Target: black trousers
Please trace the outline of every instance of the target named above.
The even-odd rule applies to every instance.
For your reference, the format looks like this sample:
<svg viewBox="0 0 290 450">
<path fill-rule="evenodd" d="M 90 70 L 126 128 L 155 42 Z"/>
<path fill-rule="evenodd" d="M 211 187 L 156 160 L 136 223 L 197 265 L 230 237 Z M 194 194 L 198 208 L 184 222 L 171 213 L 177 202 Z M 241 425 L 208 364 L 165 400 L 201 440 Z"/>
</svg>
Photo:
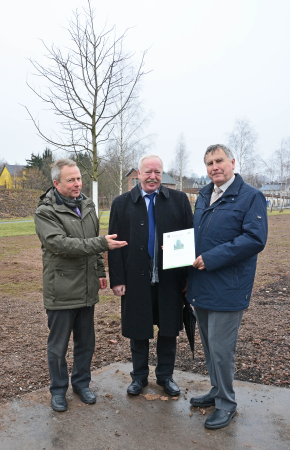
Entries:
<svg viewBox="0 0 290 450">
<path fill-rule="evenodd" d="M 157 379 L 161 381 L 172 377 L 174 369 L 176 350 L 176 336 L 162 336 L 158 331 L 157 346 L 157 365 L 155 371 Z M 133 380 L 137 379 L 146 380 L 149 374 L 148 358 L 149 354 L 149 339 L 135 340 L 137 339 L 130 339 L 131 347 L 133 367 L 131 374 Z M 158 285 L 156 284 L 151 287 L 151 293 L 153 316 L 153 323 L 159 327 L 159 312 L 158 289 Z"/>
<path fill-rule="evenodd" d="M 94 321 L 94 306 L 74 309 L 62 310 L 47 310 L 49 333 L 47 345 L 48 364 L 51 384 L 50 385 L 50 391 L 52 395 L 65 395 L 69 384 L 69 378 L 66 360 L 66 354 L 71 333 L 73 331 L 74 353 L 74 359 L 71 380 L 72 386 L 79 389 L 88 387 L 91 380 L 91 372 L 90 368 L 95 344 Z"/>
</svg>

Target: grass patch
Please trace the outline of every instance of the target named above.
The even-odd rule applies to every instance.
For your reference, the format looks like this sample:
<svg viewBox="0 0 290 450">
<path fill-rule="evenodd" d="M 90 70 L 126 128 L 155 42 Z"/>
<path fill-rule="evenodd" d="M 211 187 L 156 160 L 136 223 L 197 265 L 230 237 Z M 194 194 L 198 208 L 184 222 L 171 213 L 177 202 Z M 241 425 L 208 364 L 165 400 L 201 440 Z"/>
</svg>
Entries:
<svg viewBox="0 0 290 450">
<path fill-rule="evenodd" d="M 109 224 L 109 216 L 103 216 L 103 214 L 100 218 L 100 229 L 107 229 Z"/>
<path fill-rule="evenodd" d="M 113 294 L 111 295 L 104 295 L 100 294 L 102 295 L 99 294 L 99 302 L 100 304 L 104 304 L 110 302 L 112 299 L 113 298 Z"/>
<path fill-rule="evenodd" d="M 24 222 L 20 223 L 2 224 L 0 226 L 0 237 L 21 236 L 34 235 L 36 234 L 35 230 L 35 226 L 34 222 Z"/>
<path fill-rule="evenodd" d="M 285 215 L 290 214 L 290 209 L 285 209 L 281 212 L 278 211 L 280 210 L 275 210 L 271 212 L 271 211 L 268 210 L 268 212 L 267 210 L 268 216 Z"/>
</svg>

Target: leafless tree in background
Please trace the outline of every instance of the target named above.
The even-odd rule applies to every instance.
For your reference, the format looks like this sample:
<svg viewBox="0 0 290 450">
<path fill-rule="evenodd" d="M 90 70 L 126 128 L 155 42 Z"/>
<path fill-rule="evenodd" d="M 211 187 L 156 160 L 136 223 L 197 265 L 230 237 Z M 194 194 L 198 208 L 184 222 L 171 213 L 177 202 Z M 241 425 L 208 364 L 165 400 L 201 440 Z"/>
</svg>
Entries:
<svg viewBox="0 0 290 450">
<path fill-rule="evenodd" d="M 6 160 L 3 158 L 1 158 L 0 163 L 0 176 L 3 170 L 4 166 L 8 164 Z"/>
<path fill-rule="evenodd" d="M 178 138 L 177 143 L 175 150 L 175 155 L 174 159 L 171 163 L 171 168 L 169 172 L 171 174 L 176 176 L 177 175 L 179 179 L 179 190 L 182 191 L 183 185 L 183 177 L 188 171 L 188 167 L 187 167 L 189 160 L 189 151 L 187 150 L 184 135 L 185 134 L 181 133 Z"/>
<path fill-rule="evenodd" d="M 40 189 L 42 190 L 47 188 L 47 180 L 45 176 L 41 170 L 37 167 L 31 167 L 26 169 L 25 170 L 25 179 L 23 182 L 25 188 L 28 189 Z"/>
<path fill-rule="evenodd" d="M 276 164 L 275 157 L 276 156 L 272 155 L 266 160 L 262 159 L 261 161 L 263 168 L 264 173 L 265 175 L 265 179 L 269 182 L 271 189 L 270 188 L 271 194 L 271 199 L 270 201 L 271 213 L 272 211 L 274 199 L 274 186 L 277 174 L 277 168 Z"/>
<path fill-rule="evenodd" d="M 280 144 L 279 149 L 276 150 L 275 155 L 275 159 L 277 170 L 279 176 L 280 190 L 280 212 L 282 212 L 283 208 L 282 198 L 284 194 L 284 200 L 285 198 L 286 189 L 287 185 L 288 171 L 290 159 L 290 138 L 286 139 L 282 139 Z M 283 183 L 285 183 L 285 193 L 283 187 Z"/>
<path fill-rule="evenodd" d="M 88 7 L 80 14 L 77 10 L 69 24 L 68 31 L 72 43 L 70 48 L 62 49 L 53 45 L 49 47 L 43 43 L 47 53 L 48 66 L 44 66 L 33 60 L 31 62 L 36 71 L 35 75 L 43 77 L 47 83 L 47 89 L 44 93 L 29 85 L 32 90 L 56 116 L 60 118 L 61 131 L 52 137 L 43 132 L 38 122 L 26 106 L 26 108 L 40 136 L 55 149 L 60 149 L 77 154 L 87 152 L 90 156 L 92 169 L 83 166 L 93 181 L 93 198 L 97 201 L 97 181 L 100 173 L 98 168 L 100 160 L 100 146 L 109 140 L 117 117 L 125 110 L 133 95 L 136 87 L 144 74 L 144 59 L 146 52 L 142 53 L 138 66 L 134 69 L 132 54 L 125 53 L 123 45 L 126 32 L 119 37 L 115 36 L 115 28 L 108 30 L 97 31 L 94 24 L 95 14 L 91 6 L 92 1 L 88 0 Z M 121 85 L 123 94 L 122 103 L 118 108 L 116 105 Z M 127 75 L 125 82 L 122 76 L 124 69 Z"/>
<path fill-rule="evenodd" d="M 257 134 L 254 128 L 250 122 L 247 118 L 238 118 L 235 123 L 233 130 L 228 137 L 228 146 L 233 152 L 235 156 L 236 161 L 238 165 L 239 172 L 242 177 L 246 169 L 253 157 L 255 152 L 255 147 L 257 140 Z"/>
<path fill-rule="evenodd" d="M 109 162 L 113 162 L 110 166 L 111 170 L 107 173 L 118 187 L 118 195 L 122 194 L 124 185 L 126 183 L 125 174 L 132 168 L 136 166 L 141 155 L 146 151 L 148 151 L 152 143 L 153 135 L 145 134 L 145 129 L 149 122 L 152 114 L 145 114 L 142 103 L 139 99 L 140 89 L 137 88 L 123 109 L 124 97 L 124 86 L 126 86 L 128 77 L 132 76 L 124 71 L 122 72 L 122 82 L 119 87 L 119 94 L 115 106 L 120 112 L 115 118 L 109 146 L 107 148 L 106 155 L 103 159 Z"/>
</svg>

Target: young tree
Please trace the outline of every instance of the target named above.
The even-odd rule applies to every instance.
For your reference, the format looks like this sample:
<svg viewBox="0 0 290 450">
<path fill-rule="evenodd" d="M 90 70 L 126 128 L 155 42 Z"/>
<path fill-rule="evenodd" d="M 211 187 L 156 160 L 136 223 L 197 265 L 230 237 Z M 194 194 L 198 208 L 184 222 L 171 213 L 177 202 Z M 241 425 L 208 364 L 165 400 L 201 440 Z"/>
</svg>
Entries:
<svg viewBox="0 0 290 450">
<path fill-rule="evenodd" d="M 237 163 L 239 167 L 239 173 L 243 175 L 251 159 L 254 155 L 257 138 L 257 134 L 254 128 L 250 122 L 247 118 L 237 118 L 233 130 L 228 137 L 228 144 L 229 148 L 233 151 Z"/>
<path fill-rule="evenodd" d="M 179 179 L 179 190 L 182 191 L 183 185 L 183 177 L 187 171 L 187 166 L 189 159 L 189 151 L 187 150 L 184 135 L 185 134 L 181 133 L 178 138 L 177 143 L 175 150 L 175 157 L 173 162 L 171 162 L 171 166 L 172 166 L 170 173 L 174 173 L 178 175 Z"/>
<path fill-rule="evenodd" d="M 77 157 L 80 152 L 86 152 L 90 155 L 91 169 L 80 162 L 83 168 L 93 180 L 93 197 L 97 203 L 97 181 L 99 176 L 100 146 L 108 141 L 111 135 L 116 118 L 124 111 L 133 95 L 136 87 L 144 74 L 144 59 L 146 51 L 142 53 L 141 60 L 135 70 L 132 66 L 133 55 L 124 52 L 125 33 L 116 38 L 115 28 L 98 32 L 95 27 L 95 14 L 91 6 L 92 1 L 88 0 L 88 8 L 83 10 L 82 14 L 76 11 L 70 24 L 68 30 L 71 40 L 71 48 L 63 50 L 53 45 L 49 47 L 44 44 L 50 64 L 46 67 L 37 62 L 31 60 L 37 75 L 45 78 L 48 83 L 48 89 L 45 94 L 36 90 L 33 86 L 28 85 L 38 97 L 60 118 L 61 130 L 52 137 L 43 132 L 39 124 L 27 108 L 26 108 L 40 136 L 56 149 L 62 149 L 74 153 Z M 123 100 L 120 106 L 116 108 L 116 101 L 119 95 L 121 85 L 123 92 Z M 122 76 L 124 69 L 128 74 L 130 67 L 130 72 L 124 84 Z"/>
</svg>

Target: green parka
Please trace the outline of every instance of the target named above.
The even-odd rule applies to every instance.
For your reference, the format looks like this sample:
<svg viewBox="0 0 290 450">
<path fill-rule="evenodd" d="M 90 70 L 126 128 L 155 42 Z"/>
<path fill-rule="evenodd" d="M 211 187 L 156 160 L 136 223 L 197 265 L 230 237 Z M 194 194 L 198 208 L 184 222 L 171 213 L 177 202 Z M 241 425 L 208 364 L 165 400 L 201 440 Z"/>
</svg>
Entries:
<svg viewBox="0 0 290 450">
<path fill-rule="evenodd" d="M 35 228 L 42 245 L 43 271 L 43 288 L 44 308 L 51 310 L 56 310 L 76 308 L 91 306 L 99 301 L 98 292 L 100 287 L 99 278 L 106 276 L 102 252 L 108 250 L 108 245 L 105 237 L 98 237 L 99 231 L 99 223 L 97 218 L 93 201 L 88 198 L 82 200 L 80 209 L 82 217 L 80 217 L 56 198 L 51 187 L 46 193 L 40 196 L 37 209 L 35 213 Z"/>
</svg>

